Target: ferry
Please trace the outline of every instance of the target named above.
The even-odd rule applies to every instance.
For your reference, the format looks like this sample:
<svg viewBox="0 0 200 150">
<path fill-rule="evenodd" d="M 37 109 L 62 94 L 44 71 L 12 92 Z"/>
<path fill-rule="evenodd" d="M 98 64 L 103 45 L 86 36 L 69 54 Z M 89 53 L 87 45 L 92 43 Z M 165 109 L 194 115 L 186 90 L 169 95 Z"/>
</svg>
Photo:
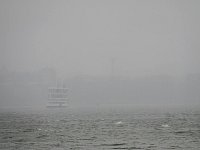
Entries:
<svg viewBox="0 0 200 150">
<path fill-rule="evenodd" d="M 47 107 L 50 108 L 57 108 L 55 107 L 60 108 L 67 107 L 68 95 L 68 88 L 64 87 L 66 86 L 58 87 L 58 86 L 56 87 L 49 87 L 48 90 L 48 103 Z"/>
</svg>

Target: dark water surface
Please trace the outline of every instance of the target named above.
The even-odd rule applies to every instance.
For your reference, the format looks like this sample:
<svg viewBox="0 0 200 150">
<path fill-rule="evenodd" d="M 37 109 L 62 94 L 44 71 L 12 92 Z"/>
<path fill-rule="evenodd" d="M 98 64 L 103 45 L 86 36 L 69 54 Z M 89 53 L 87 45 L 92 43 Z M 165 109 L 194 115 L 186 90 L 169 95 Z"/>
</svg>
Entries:
<svg viewBox="0 0 200 150">
<path fill-rule="evenodd" d="M 93 111 L 47 110 L 48 111 L 36 112 L 0 112 L 0 149 L 7 150 L 13 149 L 28 150 L 43 150 L 47 149 L 57 150 L 72 149 L 77 150 L 81 149 L 90 150 L 114 149 L 141 150 L 168 150 L 172 149 L 179 150 L 196 150 L 200 149 L 200 111 L 174 112 L 169 112 L 165 113 L 157 112 L 150 112 L 122 111 L 113 110 L 101 111 Z"/>
</svg>

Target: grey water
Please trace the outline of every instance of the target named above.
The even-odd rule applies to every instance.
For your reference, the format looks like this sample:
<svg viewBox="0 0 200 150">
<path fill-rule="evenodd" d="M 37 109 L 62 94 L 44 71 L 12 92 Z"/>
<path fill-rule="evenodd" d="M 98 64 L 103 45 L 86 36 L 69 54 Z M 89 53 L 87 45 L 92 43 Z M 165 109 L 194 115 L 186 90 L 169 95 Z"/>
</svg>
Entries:
<svg viewBox="0 0 200 150">
<path fill-rule="evenodd" d="M 7 150 L 14 149 L 25 150 L 29 149 L 30 150 L 64 150 L 73 149 L 75 150 L 80 149 L 93 150 L 112 149 L 143 150 L 163 150 L 167 149 L 182 150 L 195 150 L 200 149 L 200 111 L 170 111 L 166 112 L 158 111 L 152 111 L 120 110 L 115 109 L 83 111 L 69 110 L 56 110 L 34 111 L 19 111 L 13 112 L 5 111 L 0 113 L 0 149 Z"/>
</svg>

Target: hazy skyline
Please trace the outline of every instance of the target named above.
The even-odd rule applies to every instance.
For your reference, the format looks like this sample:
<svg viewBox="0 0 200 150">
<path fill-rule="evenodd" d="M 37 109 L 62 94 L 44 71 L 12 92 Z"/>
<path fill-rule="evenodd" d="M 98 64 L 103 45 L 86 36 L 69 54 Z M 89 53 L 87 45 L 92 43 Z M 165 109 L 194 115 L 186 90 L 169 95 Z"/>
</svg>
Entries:
<svg viewBox="0 0 200 150">
<path fill-rule="evenodd" d="M 1 23 L 0 30 L 0 67 L 5 67 L 12 70 L 21 71 L 28 71 L 37 70 L 44 67 L 54 67 L 61 76 L 72 76 L 81 74 L 102 76 L 109 76 L 111 68 L 111 59 L 115 58 L 115 71 L 117 75 L 129 77 L 151 75 L 166 74 L 176 76 L 180 76 L 190 73 L 200 73 L 199 67 L 200 61 L 199 43 L 200 35 L 200 13 L 199 9 L 200 3 L 198 0 L 177 0 L 173 1 L 159 0 L 144 1 L 138 0 L 131 1 L 127 0 L 92 1 L 67 1 L 63 0 L 55 1 L 50 0 L 34 1 L 20 0 L 16 1 L 12 0 L 0 0 L 0 19 Z"/>
<path fill-rule="evenodd" d="M 39 150 L 48 149 L 53 150 L 76 149 L 146 149 L 150 150 L 171 149 L 178 150 L 182 149 L 195 150 L 200 149 L 200 41 L 200 0 L 0 0 L 0 149 L 35 149 Z"/>
</svg>

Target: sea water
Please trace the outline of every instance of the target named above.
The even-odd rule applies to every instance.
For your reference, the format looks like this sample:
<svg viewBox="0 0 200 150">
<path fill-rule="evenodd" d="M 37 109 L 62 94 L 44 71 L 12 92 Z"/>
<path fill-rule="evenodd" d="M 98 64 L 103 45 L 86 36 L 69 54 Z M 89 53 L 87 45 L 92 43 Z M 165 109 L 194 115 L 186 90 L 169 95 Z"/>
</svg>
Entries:
<svg viewBox="0 0 200 150">
<path fill-rule="evenodd" d="M 106 149 L 147 150 L 168 150 L 172 149 L 179 150 L 196 150 L 200 149 L 200 111 L 174 112 L 145 112 L 112 110 L 100 111 L 80 111 L 58 110 L 48 110 L 44 111 L 35 111 L 30 112 L 26 111 L 14 112 L 0 112 L 0 149 L 7 150 L 13 149 L 26 150 L 66 150 L 70 149 L 79 150 L 101 150 Z"/>
</svg>

